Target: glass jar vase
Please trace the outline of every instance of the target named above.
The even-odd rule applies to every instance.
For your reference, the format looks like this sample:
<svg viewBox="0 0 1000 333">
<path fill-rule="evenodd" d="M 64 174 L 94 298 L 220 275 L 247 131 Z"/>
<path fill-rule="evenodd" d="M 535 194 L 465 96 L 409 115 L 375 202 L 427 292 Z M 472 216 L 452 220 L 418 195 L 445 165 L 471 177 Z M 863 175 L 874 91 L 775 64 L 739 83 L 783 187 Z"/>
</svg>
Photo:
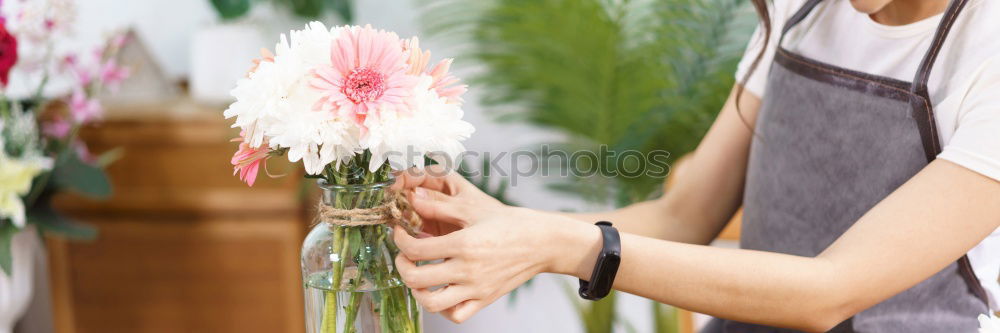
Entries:
<svg viewBox="0 0 1000 333">
<path fill-rule="evenodd" d="M 390 224 L 367 224 L 371 221 L 356 221 L 376 212 L 388 210 L 378 209 L 392 199 L 389 188 L 393 181 L 360 185 L 330 185 L 320 181 L 319 186 L 322 190 L 321 213 L 317 223 L 308 234 L 302 247 L 301 260 L 305 292 L 306 333 L 342 333 L 351 332 L 372 333 L 376 332 L 415 333 L 421 332 L 421 312 L 409 289 L 404 285 L 394 266 L 394 259 L 399 249 L 394 245 Z"/>
</svg>

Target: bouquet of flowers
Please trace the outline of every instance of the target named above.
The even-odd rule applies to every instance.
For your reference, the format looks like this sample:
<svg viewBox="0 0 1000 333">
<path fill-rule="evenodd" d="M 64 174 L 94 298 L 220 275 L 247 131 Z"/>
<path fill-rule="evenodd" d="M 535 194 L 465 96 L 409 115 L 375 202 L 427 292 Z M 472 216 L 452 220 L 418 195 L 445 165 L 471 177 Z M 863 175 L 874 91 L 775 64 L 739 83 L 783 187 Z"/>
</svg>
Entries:
<svg viewBox="0 0 1000 333">
<path fill-rule="evenodd" d="M 424 166 L 429 160 L 452 164 L 465 149 L 460 142 L 472 134 L 473 126 L 462 120 L 461 97 L 467 88 L 449 73 L 450 58 L 428 69 L 430 52 L 421 50 L 418 38 L 401 39 L 394 33 L 361 26 L 342 26 L 329 29 L 319 22 L 311 22 L 302 30 L 291 31 L 289 36 L 282 35 L 273 54 L 265 50 L 246 78 L 239 81 L 231 94 L 237 99 L 225 112 L 226 118 L 236 118 L 233 127 L 240 127 L 239 148 L 231 160 L 236 174 L 251 187 L 269 157 L 287 156 L 290 162 L 303 162 L 307 178 L 316 178 L 323 192 L 317 225 L 306 238 L 302 253 L 303 277 L 306 289 L 307 327 L 309 332 L 420 332 L 420 311 L 392 265 L 397 252 L 386 225 L 412 223 L 401 195 L 389 191 L 392 171 Z"/>
<path fill-rule="evenodd" d="M 5 3 L 0 18 L 0 269 L 10 277 L 12 260 L 11 238 L 31 223 L 41 230 L 74 237 L 93 237 L 94 229 L 70 222 L 56 214 L 49 205 L 49 198 L 58 191 L 71 190 L 82 194 L 100 198 L 110 195 L 110 187 L 102 168 L 113 160 L 114 154 L 92 155 L 77 134 L 81 127 L 99 120 L 103 111 L 97 95 L 105 88 L 114 89 L 128 76 L 128 69 L 118 65 L 116 55 L 125 42 L 124 35 L 112 36 L 108 42 L 84 53 L 62 52 L 56 48 L 56 42 L 71 34 L 76 11 L 73 0 L 40 0 Z"/>
</svg>

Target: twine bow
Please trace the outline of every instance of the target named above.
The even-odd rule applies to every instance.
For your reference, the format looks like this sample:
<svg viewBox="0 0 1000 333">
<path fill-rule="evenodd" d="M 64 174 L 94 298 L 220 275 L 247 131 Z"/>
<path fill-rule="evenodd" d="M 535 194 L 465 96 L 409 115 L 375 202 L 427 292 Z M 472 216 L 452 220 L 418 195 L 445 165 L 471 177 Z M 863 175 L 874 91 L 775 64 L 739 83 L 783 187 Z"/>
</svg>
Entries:
<svg viewBox="0 0 1000 333">
<path fill-rule="evenodd" d="M 416 235 L 422 224 L 421 218 L 414 212 L 410 203 L 402 193 L 394 191 L 389 193 L 383 204 L 370 208 L 363 208 L 343 209 L 332 207 L 321 202 L 318 205 L 318 220 L 332 225 L 345 226 L 358 226 L 387 224 L 391 226 L 399 225 L 412 235 Z"/>
</svg>

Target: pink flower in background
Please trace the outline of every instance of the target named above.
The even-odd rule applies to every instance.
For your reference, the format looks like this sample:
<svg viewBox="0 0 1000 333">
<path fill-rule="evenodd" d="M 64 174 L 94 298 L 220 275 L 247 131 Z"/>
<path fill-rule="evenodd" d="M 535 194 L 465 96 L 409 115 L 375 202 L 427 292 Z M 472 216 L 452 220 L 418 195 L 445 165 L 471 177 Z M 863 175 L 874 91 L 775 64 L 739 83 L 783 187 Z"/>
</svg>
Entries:
<svg viewBox="0 0 1000 333">
<path fill-rule="evenodd" d="M 117 53 L 126 39 L 123 35 L 116 35 L 105 44 L 92 50 L 89 57 L 82 57 L 78 54 L 67 54 L 60 63 L 62 69 L 67 71 L 73 75 L 79 88 L 86 90 L 95 80 L 113 92 L 118 88 L 123 81 L 129 77 L 130 71 L 128 67 L 120 66 L 116 59 Z"/>
<path fill-rule="evenodd" d="M 85 123 L 98 118 L 101 116 L 102 108 L 98 99 L 93 98 L 89 98 L 83 90 L 77 89 L 71 96 L 69 102 L 69 107 L 70 113 L 75 121 L 78 123 Z"/>
<path fill-rule="evenodd" d="M 109 59 L 101 66 L 100 73 L 100 79 L 105 86 L 113 92 L 117 90 L 121 82 L 125 80 L 130 74 L 128 67 L 119 66 L 114 59 Z"/>
<path fill-rule="evenodd" d="M 316 109 L 330 108 L 339 115 L 353 118 L 358 124 L 362 124 L 366 116 L 371 112 L 385 106 L 405 108 L 404 100 L 418 80 L 406 74 L 407 67 L 401 40 L 395 33 L 374 29 L 369 26 L 362 27 L 346 27 L 340 30 L 340 34 L 332 42 L 330 52 L 332 66 L 318 68 L 314 71 L 315 77 L 311 82 L 312 87 L 323 91 L 324 95 L 315 105 Z"/>
<path fill-rule="evenodd" d="M 244 141 L 245 133 L 241 132 L 239 138 L 235 138 L 230 141 L 235 142 L 240 142 L 238 150 L 231 159 L 231 163 L 234 167 L 234 175 L 239 174 L 239 178 L 250 186 L 254 184 L 260 169 L 261 165 L 266 165 L 266 160 L 269 156 L 270 150 L 266 141 L 259 148 L 254 148 Z"/>
<path fill-rule="evenodd" d="M 69 132 L 71 128 L 71 124 L 63 118 L 56 118 L 52 120 L 43 124 L 42 128 L 42 132 L 49 137 L 61 139 L 66 137 Z"/>
<path fill-rule="evenodd" d="M 81 64 L 79 58 L 74 54 L 70 54 L 63 57 L 62 65 L 70 72 L 71 72 L 76 79 L 79 86 L 83 87 L 89 85 L 93 80 L 93 76 L 87 68 Z"/>
<path fill-rule="evenodd" d="M 430 59 L 431 54 L 430 51 L 421 51 L 418 38 L 414 37 L 409 40 L 404 42 L 404 49 L 409 51 L 409 57 L 406 62 L 410 67 L 407 73 L 411 75 L 417 75 L 426 74 L 432 77 L 431 89 L 435 91 L 440 97 L 445 97 L 448 103 L 457 104 L 461 104 L 462 100 L 461 95 L 467 91 L 467 85 L 462 85 L 452 86 L 461 80 L 449 73 L 450 66 L 454 60 L 450 58 L 443 59 L 429 71 L 425 71 Z"/>
<path fill-rule="evenodd" d="M 0 25 L 0 82 L 5 86 L 7 85 L 10 71 L 14 66 L 18 59 L 18 41 L 13 35 L 9 33 L 5 26 Z"/>
<path fill-rule="evenodd" d="M 75 152 L 81 161 L 91 164 L 97 163 L 97 157 L 92 154 L 91 153 L 85 142 L 79 140 L 74 142 L 73 147 Z"/>
</svg>

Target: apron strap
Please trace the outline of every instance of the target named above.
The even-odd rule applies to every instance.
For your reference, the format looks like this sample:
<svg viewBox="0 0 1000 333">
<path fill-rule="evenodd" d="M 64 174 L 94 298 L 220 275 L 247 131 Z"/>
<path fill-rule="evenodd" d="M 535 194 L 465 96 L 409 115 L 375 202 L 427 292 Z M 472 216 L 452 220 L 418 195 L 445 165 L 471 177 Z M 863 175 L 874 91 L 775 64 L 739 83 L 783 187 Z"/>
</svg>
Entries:
<svg viewBox="0 0 1000 333">
<path fill-rule="evenodd" d="M 912 115 L 917 121 L 917 126 L 919 130 L 928 162 L 933 161 L 942 150 L 932 104 L 927 83 L 932 69 L 943 45 L 958 16 L 969 0 L 952 0 L 945 12 L 936 30 L 929 48 L 925 54 L 918 68 L 910 87 L 911 97 L 910 103 L 913 110 Z"/>
<path fill-rule="evenodd" d="M 935 32 L 931 46 L 924 56 L 920 64 L 916 74 L 912 82 L 912 93 L 927 92 L 927 82 L 940 50 L 949 33 L 955 22 L 958 15 L 969 1 L 967 0 L 952 0 L 945 12 Z"/>
<path fill-rule="evenodd" d="M 958 15 L 967 4 L 969 0 L 952 0 L 945 12 L 935 32 L 931 46 L 926 52 L 919 66 L 911 85 L 911 92 L 920 95 L 920 92 L 926 92 L 928 79 L 941 48 L 955 22 Z M 809 0 L 793 15 L 784 23 L 778 45 L 780 47 L 785 36 L 792 28 L 805 19 L 808 15 L 822 0 Z"/>
<path fill-rule="evenodd" d="M 917 128 L 920 132 L 920 137 L 924 145 L 924 152 L 927 156 L 928 163 L 934 160 L 941 151 L 941 141 L 938 135 L 937 122 L 934 118 L 934 108 L 931 102 L 931 98 L 927 88 L 927 80 L 931 75 L 931 71 L 952 26 L 954 26 L 958 15 L 969 1 L 965 0 L 952 0 L 945 11 L 931 41 L 931 45 L 924 54 L 910 87 L 910 105 L 913 109 L 912 115 L 917 122 Z"/>
<path fill-rule="evenodd" d="M 822 0 L 809 0 L 793 15 L 787 20 L 782 29 L 781 35 L 778 42 L 777 47 L 781 47 L 784 38 L 788 31 L 803 20 Z"/>
</svg>

